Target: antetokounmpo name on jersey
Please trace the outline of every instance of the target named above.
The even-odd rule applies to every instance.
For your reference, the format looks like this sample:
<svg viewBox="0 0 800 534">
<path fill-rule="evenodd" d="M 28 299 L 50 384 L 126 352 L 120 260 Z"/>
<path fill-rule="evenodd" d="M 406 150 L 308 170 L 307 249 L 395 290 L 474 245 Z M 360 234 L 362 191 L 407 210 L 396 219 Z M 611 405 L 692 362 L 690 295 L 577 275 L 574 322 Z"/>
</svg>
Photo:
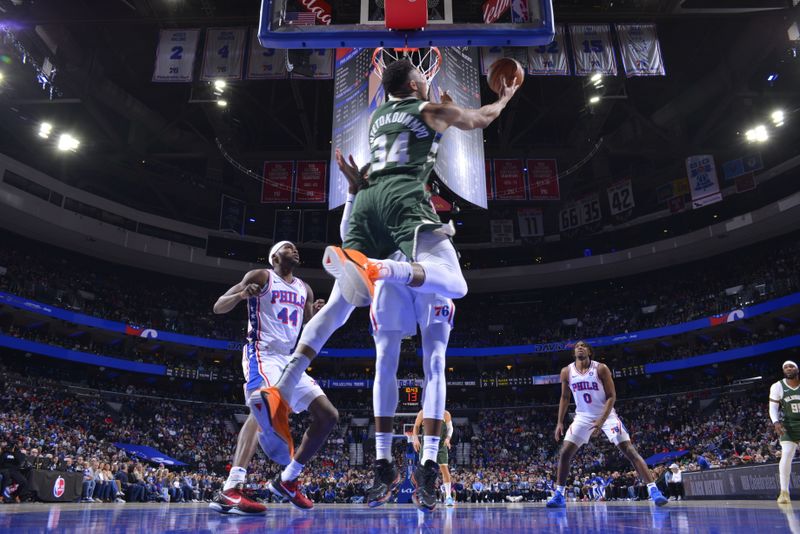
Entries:
<svg viewBox="0 0 800 534">
<path fill-rule="evenodd" d="M 275 290 L 271 292 L 271 304 L 279 303 L 282 304 L 291 304 L 303 308 L 306 302 L 306 298 L 297 294 L 296 292 L 281 290 Z"/>
<path fill-rule="evenodd" d="M 377 134 L 378 129 L 389 124 L 401 124 L 411 130 L 418 139 L 426 138 L 431 135 L 430 129 L 421 121 L 416 117 L 406 112 L 394 112 L 382 115 L 376 118 L 371 127 L 370 132 L 370 144 Z"/>
<path fill-rule="evenodd" d="M 588 390 L 599 391 L 599 386 L 597 382 L 592 382 L 585 381 L 573 383 L 571 387 L 573 391 L 584 391 Z"/>
</svg>

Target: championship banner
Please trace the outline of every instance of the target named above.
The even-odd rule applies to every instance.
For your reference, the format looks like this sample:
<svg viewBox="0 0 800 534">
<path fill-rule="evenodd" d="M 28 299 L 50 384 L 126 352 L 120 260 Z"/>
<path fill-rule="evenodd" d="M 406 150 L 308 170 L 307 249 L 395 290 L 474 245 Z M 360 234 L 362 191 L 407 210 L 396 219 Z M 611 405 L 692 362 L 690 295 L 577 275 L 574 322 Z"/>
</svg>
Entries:
<svg viewBox="0 0 800 534">
<path fill-rule="evenodd" d="M 272 79 L 284 79 L 287 77 L 286 64 L 286 54 L 285 50 L 279 50 L 272 48 L 264 48 L 259 42 L 257 28 L 251 31 L 250 47 L 247 72 L 247 79 L 253 80 Z"/>
<path fill-rule="evenodd" d="M 264 167 L 262 186 L 261 203 L 283 203 L 288 205 L 292 200 L 294 162 L 290 161 L 279 161 L 277 162 L 265 162 Z"/>
<path fill-rule="evenodd" d="M 486 182 L 487 196 L 487 200 L 495 200 L 495 196 L 493 183 L 492 170 L 492 161 L 489 159 L 485 159 L 485 172 Z"/>
<path fill-rule="evenodd" d="M 527 161 L 528 177 L 531 200 L 560 200 L 560 191 L 556 159 L 529 159 Z"/>
<path fill-rule="evenodd" d="M 616 215 L 631 210 L 635 205 L 631 180 L 627 179 L 615 183 L 610 186 L 607 192 L 611 215 Z"/>
<path fill-rule="evenodd" d="M 244 234 L 244 223 L 246 208 L 246 202 L 223 194 L 221 196 L 219 230 L 225 232 L 230 232 L 242 235 Z"/>
<path fill-rule="evenodd" d="M 645 76 L 665 76 L 665 71 L 655 24 L 616 24 L 615 26 L 619 40 L 621 56 L 626 77 Z"/>
<path fill-rule="evenodd" d="M 201 72 L 201 81 L 212 81 L 217 79 L 226 80 L 241 80 L 243 68 L 245 43 L 247 38 L 247 28 L 209 28 L 206 32 L 205 50 Z"/>
<path fill-rule="evenodd" d="M 199 33 L 198 29 L 188 30 L 161 30 L 158 48 L 156 54 L 156 62 L 152 82 L 192 82 L 195 57 Z"/>
<path fill-rule="evenodd" d="M 527 73 L 531 75 L 546 75 L 567 76 L 571 74 L 569 62 L 567 57 L 566 46 L 565 26 L 562 24 L 557 24 L 555 38 L 551 44 L 527 48 L 528 60 L 528 66 Z"/>
<path fill-rule="evenodd" d="M 697 155 L 686 158 L 686 167 L 690 186 L 692 202 L 692 208 L 695 209 L 718 202 L 722 200 L 722 196 L 720 192 L 714 160 L 712 155 Z"/>
<path fill-rule="evenodd" d="M 600 73 L 606 75 L 617 76 L 617 69 L 611 37 L 610 24 L 569 24 L 569 30 L 575 63 L 575 75 L 584 76 Z"/>
<path fill-rule="evenodd" d="M 497 200 L 526 200 L 524 165 L 522 159 L 494 159 L 493 163 L 495 190 Z"/>
<path fill-rule="evenodd" d="M 325 202 L 326 198 L 326 186 L 327 162 L 323 161 L 318 161 L 314 162 L 297 162 L 297 185 L 295 189 L 295 202 L 313 202 L 318 203 Z"/>
<path fill-rule="evenodd" d="M 543 213 L 542 209 L 536 208 L 525 208 L 518 210 L 518 219 L 520 234 L 521 237 L 539 237 L 544 235 Z"/>
</svg>

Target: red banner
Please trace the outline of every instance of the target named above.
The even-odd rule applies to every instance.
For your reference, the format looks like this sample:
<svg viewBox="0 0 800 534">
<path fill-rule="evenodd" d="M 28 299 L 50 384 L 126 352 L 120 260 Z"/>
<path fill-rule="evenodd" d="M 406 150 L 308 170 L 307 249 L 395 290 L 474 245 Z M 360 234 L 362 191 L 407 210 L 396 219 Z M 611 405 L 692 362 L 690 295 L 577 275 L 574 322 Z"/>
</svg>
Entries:
<svg viewBox="0 0 800 534">
<path fill-rule="evenodd" d="M 492 164 L 490 159 L 485 159 L 485 175 L 486 179 L 487 199 L 489 201 L 495 200 L 495 196 L 492 177 Z"/>
<path fill-rule="evenodd" d="M 276 162 L 265 162 L 264 167 L 261 198 L 261 203 L 290 203 L 292 200 L 293 178 L 293 172 L 294 162 L 290 161 L 278 161 Z"/>
<path fill-rule="evenodd" d="M 323 161 L 308 162 L 302 161 L 297 163 L 297 184 L 295 198 L 295 202 L 313 202 L 318 203 L 325 202 L 326 198 L 326 184 L 327 162 Z"/>
<path fill-rule="evenodd" d="M 523 160 L 519 159 L 493 159 L 494 167 L 494 179 L 496 195 L 496 200 L 526 200 L 524 165 Z"/>
<path fill-rule="evenodd" d="M 737 177 L 735 181 L 736 187 L 736 192 L 740 193 L 752 190 L 756 188 L 756 185 L 753 173 L 750 173 Z"/>
<path fill-rule="evenodd" d="M 452 205 L 447 201 L 443 198 L 437 195 L 433 195 L 431 198 L 431 201 L 436 212 L 437 213 L 441 213 L 448 212 L 452 210 Z"/>
<path fill-rule="evenodd" d="M 323 0 L 301 0 L 300 2 L 304 9 L 314 14 L 319 24 L 330 25 L 332 16 L 332 9 L 330 5 Z"/>
<path fill-rule="evenodd" d="M 556 160 L 552 159 L 530 159 L 527 163 L 531 200 L 560 200 L 560 192 Z"/>
<path fill-rule="evenodd" d="M 482 4 L 483 19 L 485 23 L 492 23 L 498 20 L 511 6 L 511 0 L 487 0 Z"/>
</svg>

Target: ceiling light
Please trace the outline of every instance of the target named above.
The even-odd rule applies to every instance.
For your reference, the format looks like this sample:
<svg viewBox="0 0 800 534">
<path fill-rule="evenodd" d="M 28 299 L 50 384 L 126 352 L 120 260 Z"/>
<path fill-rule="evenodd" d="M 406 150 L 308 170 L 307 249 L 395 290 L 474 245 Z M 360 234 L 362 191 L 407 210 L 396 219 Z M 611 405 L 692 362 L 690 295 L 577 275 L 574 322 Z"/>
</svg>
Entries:
<svg viewBox="0 0 800 534">
<path fill-rule="evenodd" d="M 771 114 L 771 118 L 773 122 L 776 126 L 782 126 L 784 123 L 785 119 L 785 115 L 783 111 L 781 110 L 776 110 Z"/>
<path fill-rule="evenodd" d="M 748 142 L 757 142 L 762 143 L 768 140 L 769 136 L 766 127 L 763 125 L 759 125 L 745 132 L 745 136 Z"/>
<path fill-rule="evenodd" d="M 227 84 L 225 80 L 218 79 L 213 82 L 214 88 L 218 91 L 222 91 L 226 88 Z"/>
<path fill-rule="evenodd" d="M 217 105 L 220 107 L 227 107 L 227 102 L 228 101 L 220 99 L 222 100 L 217 100 Z"/>
<path fill-rule="evenodd" d="M 76 151 L 80 144 L 80 141 L 72 136 L 71 134 L 65 133 L 60 136 L 58 142 L 57 146 L 58 150 L 63 151 Z"/>
<path fill-rule="evenodd" d="M 602 80 L 602 74 L 600 73 L 595 73 L 591 76 L 590 80 L 592 83 L 596 83 Z"/>
<path fill-rule="evenodd" d="M 600 96 L 595 95 L 590 98 L 589 101 L 590 104 L 595 104 L 599 102 L 600 100 Z"/>
<path fill-rule="evenodd" d="M 779 78 L 779 74 L 773 72 L 768 75 L 767 80 L 769 82 L 774 82 Z"/>
<path fill-rule="evenodd" d="M 40 125 L 39 133 L 38 135 L 43 138 L 45 139 L 49 138 L 50 135 L 52 131 L 52 126 L 50 123 L 46 122 L 42 122 Z"/>
</svg>

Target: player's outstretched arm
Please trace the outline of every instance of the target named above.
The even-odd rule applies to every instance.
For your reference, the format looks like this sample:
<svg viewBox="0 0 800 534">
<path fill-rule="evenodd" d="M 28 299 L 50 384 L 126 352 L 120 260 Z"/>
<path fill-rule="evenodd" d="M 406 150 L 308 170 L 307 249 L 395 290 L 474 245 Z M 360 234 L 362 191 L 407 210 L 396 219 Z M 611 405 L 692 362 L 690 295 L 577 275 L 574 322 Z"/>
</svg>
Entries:
<svg viewBox="0 0 800 534">
<path fill-rule="evenodd" d="M 457 105 L 447 96 L 443 97 L 443 102 L 439 104 L 429 103 L 422 109 L 422 116 L 426 123 L 437 132 L 442 133 L 448 128 L 452 126 L 462 130 L 484 129 L 490 125 L 500 114 L 519 87 L 515 82 L 508 86 L 503 78 L 503 91 L 498 100 L 492 104 L 476 109 L 463 108 Z"/>
<path fill-rule="evenodd" d="M 230 311 L 240 302 L 258 294 L 267 283 L 269 275 L 266 270 L 260 269 L 247 272 L 242 281 L 230 288 L 226 293 L 219 297 L 213 307 L 214 314 L 224 314 Z"/>
</svg>

